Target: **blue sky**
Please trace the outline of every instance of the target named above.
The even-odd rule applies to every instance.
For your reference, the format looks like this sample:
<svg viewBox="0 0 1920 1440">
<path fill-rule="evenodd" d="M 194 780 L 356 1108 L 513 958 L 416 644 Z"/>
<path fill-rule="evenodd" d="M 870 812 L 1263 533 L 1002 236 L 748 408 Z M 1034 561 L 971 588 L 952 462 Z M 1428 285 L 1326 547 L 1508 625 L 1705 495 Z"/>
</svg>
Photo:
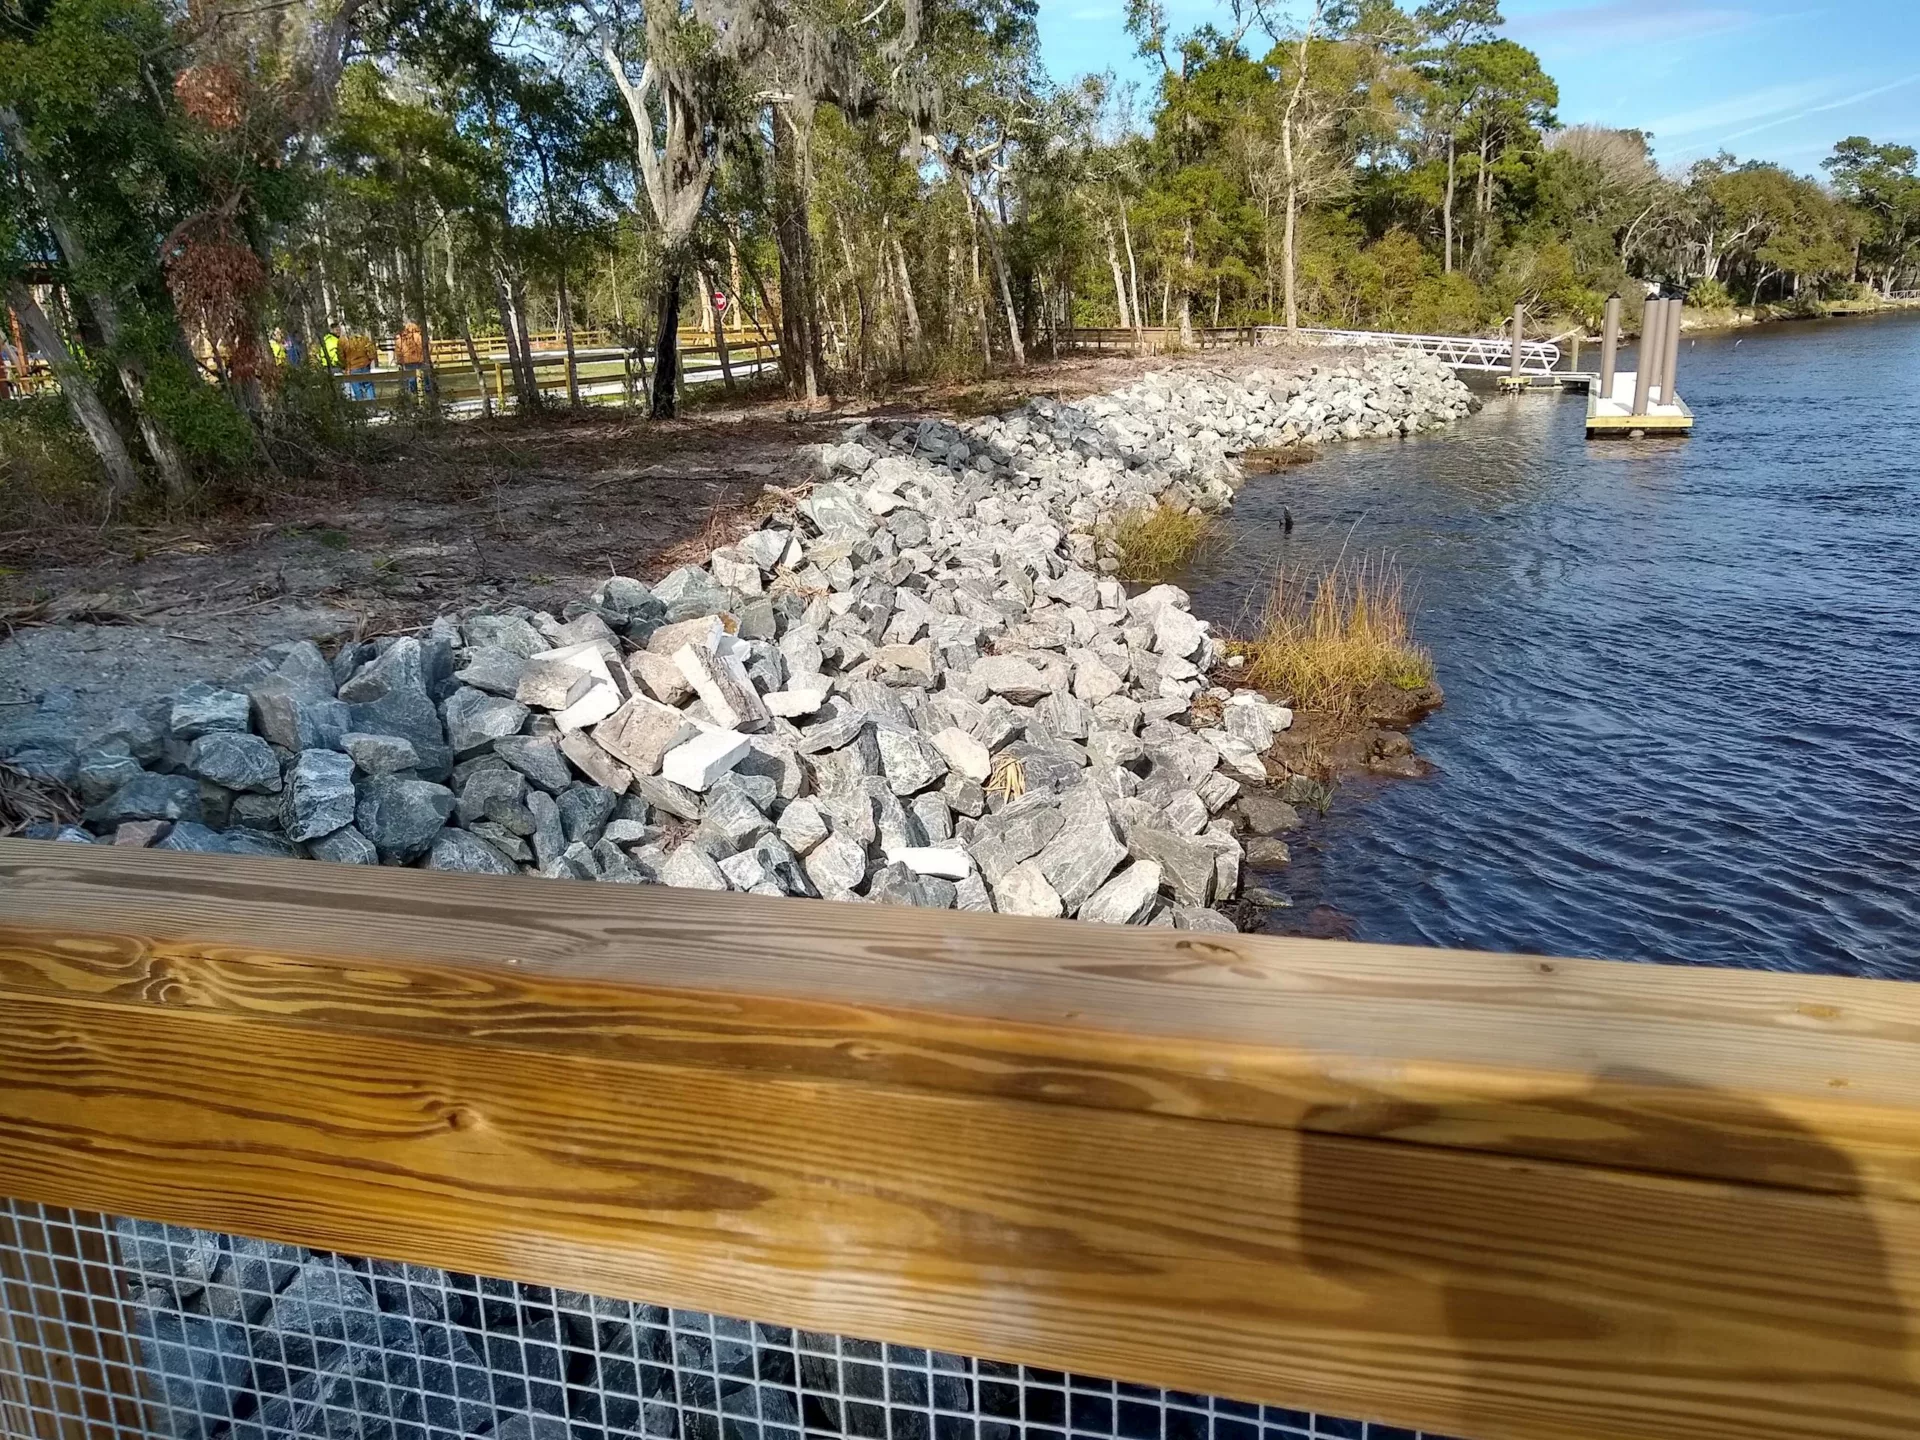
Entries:
<svg viewBox="0 0 1920 1440">
<path fill-rule="evenodd" d="M 1850 134 L 1920 145 L 1920 0 L 1867 0 L 1822 5 L 1802 0 L 1505 0 L 1506 36 L 1534 48 L 1560 87 L 1562 123 L 1586 122 L 1650 130 L 1662 165 L 1685 165 L 1725 147 L 1743 158 L 1770 159 L 1812 173 L 1835 141 Z M 1110 69 L 1141 82 L 1144 99 L 1154 75 L 1123 30 L 1124 0 L 1040 0 L 1040 25 L 1046 63 L 1057 78 Z M 1224 0 L 1166 0 L 1175 33 L 1228 14 Z"/>
</svg>

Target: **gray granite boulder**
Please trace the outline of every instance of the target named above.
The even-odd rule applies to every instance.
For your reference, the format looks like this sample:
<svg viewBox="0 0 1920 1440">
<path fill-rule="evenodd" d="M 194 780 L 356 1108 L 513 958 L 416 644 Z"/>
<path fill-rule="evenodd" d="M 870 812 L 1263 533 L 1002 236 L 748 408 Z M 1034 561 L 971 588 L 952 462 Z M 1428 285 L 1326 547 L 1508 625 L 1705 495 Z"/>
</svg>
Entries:
<svg viewBox="0 0 1920 1440">
<path fill-rule="evenodd" d="M 279 759 L 268 742 L 253 734 L 214 730 L 196 738 L 189 748 L 186 767 L 190 773 L 231 790 L 269 794 L 281 791 L 282 777 Z"/>
<path fill-rule="evenodd" d="M 301 752 L 287 772 L 283 795 L 282 826 L 289 839 L 297 841 L 316 840 L 353 822 L 356 808 L 356 795 L 353 782 L 354 764 L 349 756 L 335 751 L 314 749 Z"/>
<path fill-rule="evenodd" d="M 361 783 L 354 818 L 359 829 L 378 849 L 384 861 L 405 863 L 425 854 L 456 808 L 457 798 L 451 789 L 428 781 L 391 776 L 375 776 Z"/>
</svg>

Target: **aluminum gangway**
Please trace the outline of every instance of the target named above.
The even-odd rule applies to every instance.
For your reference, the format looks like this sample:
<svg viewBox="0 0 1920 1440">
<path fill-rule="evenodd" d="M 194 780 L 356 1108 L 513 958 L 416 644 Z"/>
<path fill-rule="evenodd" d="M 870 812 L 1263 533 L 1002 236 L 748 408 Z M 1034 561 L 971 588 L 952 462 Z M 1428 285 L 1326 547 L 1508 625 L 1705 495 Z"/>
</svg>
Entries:
<svg viewBox="0 0 1920 1440">
<path fill-rule="evenodd" d="M 1296 339 L 1309 343 L 1336 346 L 1376 346 L 1419 351 L 1433 356 L 1455 369 L 1508 373 L 1512 363 L 1512 341 L 1503 337 L 1444 336 L 1302 327 L 1291 334 L 1283 326 L 1260 326 L 1255 343 L 1277 344 Z M 1557 370 L 1561 356 L 1560 346 L 1552 341 L 1522 341 L 1520 374 L 1535 376 L 1551 375 Z"/>
</svg>

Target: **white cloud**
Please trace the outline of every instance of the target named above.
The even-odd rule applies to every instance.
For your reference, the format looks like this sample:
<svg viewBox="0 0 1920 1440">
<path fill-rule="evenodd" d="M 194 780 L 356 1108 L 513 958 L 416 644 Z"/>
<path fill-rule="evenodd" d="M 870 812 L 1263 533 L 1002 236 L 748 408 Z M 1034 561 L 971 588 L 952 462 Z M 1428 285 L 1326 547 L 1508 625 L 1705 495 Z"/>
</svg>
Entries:
<svg viewBox="0 0 1920 1440">
<path fill-rule="evenodd" d="M 1505 32 L 1548 57 L 1653 45 L 1669 48 L 1679 41 L 1721 35 L 1751 27 L 1762 18 L 1749 10 L 1725 5 L 1689 3 L 1684 0 L 1588 0 L 1584 3 L 1513 13 Z"/>
<path fill-rule="evenodd" d="M 1760 125 L 1750 125 L 1741 131 L 1733 131 L 1704 146 L 1693 146 L 1675 153 L 1689 156 L 1698 150 L 1709 150 L 1735 140 L 1745 140 L 1749 135 L 1772 129 L 1778 125 L 1790 125 L 1795 121 L 1802 121 L 1811 115 L 1822 115 L 1831 109 L 1843 109 L 1903 87 L 1920 80 L 1920 70 L 1909 75 L 1904 75 L 1895 81 L 1890 81 L 1848 94 L 1822 104 L 1792 111 L 1786 115 L 1773 115 L 1768 119 L 1761 119 Z"/>
<path fill-rule="evenodd" d="M 1818 79 L 1770 86 L 1650 120 L 1645 126 L 1658 139 L 1665 140 L 1718 130 L 1773 116 L 1795 109 L 1820 96 L 1831 92 L 1836 82 L 1832 76 Z"/>
</svg>

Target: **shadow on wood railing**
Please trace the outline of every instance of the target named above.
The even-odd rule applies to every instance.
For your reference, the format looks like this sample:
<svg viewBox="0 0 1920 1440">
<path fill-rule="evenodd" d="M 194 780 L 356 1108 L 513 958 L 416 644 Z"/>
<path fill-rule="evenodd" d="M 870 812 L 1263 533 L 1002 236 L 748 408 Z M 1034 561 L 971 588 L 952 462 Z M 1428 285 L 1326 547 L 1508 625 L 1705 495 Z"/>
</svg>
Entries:
<svg viewBox="0 0 1920 1440">
<path fill-rule="evenodd" d="M 1213 935 L 801 901 L 0 841 L 0 1194 L 132 1216 L 1245 1399 L 1356 1414 L 1488 1440 L 1911 1437 L 1920 1399 L 1920 988 L 1886 982 Z"/>
</svg>

